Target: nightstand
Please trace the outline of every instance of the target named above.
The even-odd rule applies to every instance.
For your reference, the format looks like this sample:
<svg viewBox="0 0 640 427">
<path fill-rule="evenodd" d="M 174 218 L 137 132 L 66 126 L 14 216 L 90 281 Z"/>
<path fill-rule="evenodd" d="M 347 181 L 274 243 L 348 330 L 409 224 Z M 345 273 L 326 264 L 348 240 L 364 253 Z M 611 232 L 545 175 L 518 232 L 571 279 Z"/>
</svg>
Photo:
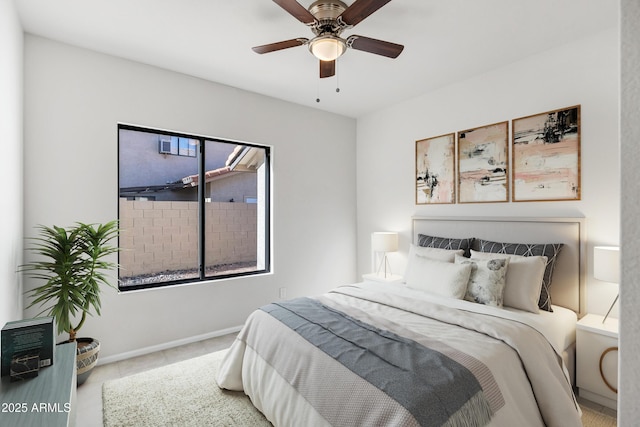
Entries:
<svg viewBox="0 0 640 427">
<path fill-rule="evenodd" d="M 618 357 L 618 319 L 608 318 L 604 324 L 602 323 L 604 316 L 588 314 L 577 323 L 576 340 L 576 384 L 579 389 L 579 395 L 588 400 L 595 402 L 613 409 L 617 409 Z"/>
<path fill-rule="evenodd" d="M 404 277 L 400 275 L 389 274 L 385 279 L 384 275 L 379 274 L 375 273 L 369 273 L 362 276 L 365 281 L 370 281 L 388 283 L 403 283 Z"/>
</svg>

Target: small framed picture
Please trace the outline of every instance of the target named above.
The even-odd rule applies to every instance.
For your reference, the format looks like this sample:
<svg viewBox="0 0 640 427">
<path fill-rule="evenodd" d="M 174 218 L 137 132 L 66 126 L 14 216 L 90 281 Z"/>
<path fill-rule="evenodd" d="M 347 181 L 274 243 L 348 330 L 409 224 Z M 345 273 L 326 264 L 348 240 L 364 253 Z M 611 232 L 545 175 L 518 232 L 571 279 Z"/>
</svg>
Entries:
<svg viewBox="0 0 640 427">
<path fill-rule="evenodd" d="M 446 204 L 455 203 L 455 133 L 443 135 L 416 141 L 416 204 Z"/>
<path fill-rule="evenodd" d="M 581 200 L 580 151 L 580 105 L 547 112 L 512 120 L 512 156 L 513 172 L 512 181 L 513 193 L 512 198 L 513 202 L 528 201 L 556 201 Z"/>
<path fill-rule="evenodd" d="M 507 202 L 509 197 L 508 162 L 508 122 L 502 122 L 480 127 L 458 132 L 458 169 L 459 203 L 466 203 Z"/>
</svg>

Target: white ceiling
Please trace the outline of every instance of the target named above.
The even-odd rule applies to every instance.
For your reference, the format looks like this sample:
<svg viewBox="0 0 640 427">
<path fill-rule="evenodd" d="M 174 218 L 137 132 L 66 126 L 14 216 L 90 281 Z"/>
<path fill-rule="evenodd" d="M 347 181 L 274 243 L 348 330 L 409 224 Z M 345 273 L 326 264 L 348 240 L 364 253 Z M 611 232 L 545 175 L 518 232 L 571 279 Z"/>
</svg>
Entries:
<svg viewBox="0 0 640 427">
<path fill-rule="evenodd" d="M 402 44 L 406 47 L 396 60 L 350 49 L 338 61 L 336 77 L 319 80 L 317 60 L 302 46 L 262 55 L 253 52 L 250 47 L 300 37 L 312 38 L 311 30 L 270 0 L 14 0 L 25 31 L 63 42 L 179 72 L 277 98 L 351 117 L 358 117 L 386 106 L 519 60 L 524 57 L 618 26 L 618 0 L 393 0 L 343 35 L 357 34 Z M 298 0 L 306 8 L 313 0 Z"/>
</svg>

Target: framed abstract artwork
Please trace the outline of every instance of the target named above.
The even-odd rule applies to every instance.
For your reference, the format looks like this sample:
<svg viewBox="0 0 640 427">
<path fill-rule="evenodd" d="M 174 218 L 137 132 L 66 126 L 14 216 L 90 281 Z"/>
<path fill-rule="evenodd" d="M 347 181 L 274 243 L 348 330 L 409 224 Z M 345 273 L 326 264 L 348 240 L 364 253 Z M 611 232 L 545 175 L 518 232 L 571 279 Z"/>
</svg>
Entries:
<svg viewBox="0 0 640 427">
<path fill-rule="evenodd" d="M 509 197 L 508 162 L 508 121 L 498 123 L 458 132 L 458 199 L 459 203 L 507 202 Z"/>
<path fill-rule="evenodd" d="M 440 204 L 455 203 L 455 133 L 443 135 L 416 141 L 416 204 Z"/>
<path fill-rule="evenodd" d="M 512 120 L 512 160 L 513 168 L 512 185 L 513 189 L 512 198 L 513 202 L 528 201 L 554 201 L 581 200 L 580 147 L 580 105 L 543 113 Z"/>
</svg>

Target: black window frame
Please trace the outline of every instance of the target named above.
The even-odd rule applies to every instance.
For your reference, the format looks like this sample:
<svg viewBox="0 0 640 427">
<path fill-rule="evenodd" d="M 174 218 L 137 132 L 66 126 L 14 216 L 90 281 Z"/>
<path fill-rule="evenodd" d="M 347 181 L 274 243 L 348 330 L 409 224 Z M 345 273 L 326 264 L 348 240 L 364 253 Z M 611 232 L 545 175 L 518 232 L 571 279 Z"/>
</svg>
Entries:
<svg viewBox="0 0 640 427">
<path fill-rule="evenodd" d="M 179 137 L 193 139 L 199 141 L 197 152 L 199 182 L 204 184 L 206 171 L 205 144 L 208 141 L 239 145 L 258 148 L 264 150 L 265 173 L 264 184 L 265 195 L 264 200 L 264 262 L 265 266 L 263 269 L 225 274 L 218 274 L 214 276 L 206 276 L 205 229 L 205 185 L 198 185 L 197 195 L 198 207 L 198 265 L 199 277 L 179 280 L 170 280 L 162 282 L 128 285 L 123 288 L 120 284 L 120 266 L 118 270 L 118 290 L 123 293 L 145 289 L 156 289 L 178 285 L 212 282 L 233 278 L 260 275 L 270 273 L 272 269 L 271 262 L 271 202 L 272 198 L 271 183 L 271 146 L 222 138 L 177 132 L 122 123 L 117 123 L 118 159 L 118 220 L 120 216 L 120 130 L 126 130 L 144 132 L 173 137 Z M 120 265 L 120 254 L 118 254 L 118 265 Z M 120 236 L 117 244 L 120 246 Z"/>
</svg>

